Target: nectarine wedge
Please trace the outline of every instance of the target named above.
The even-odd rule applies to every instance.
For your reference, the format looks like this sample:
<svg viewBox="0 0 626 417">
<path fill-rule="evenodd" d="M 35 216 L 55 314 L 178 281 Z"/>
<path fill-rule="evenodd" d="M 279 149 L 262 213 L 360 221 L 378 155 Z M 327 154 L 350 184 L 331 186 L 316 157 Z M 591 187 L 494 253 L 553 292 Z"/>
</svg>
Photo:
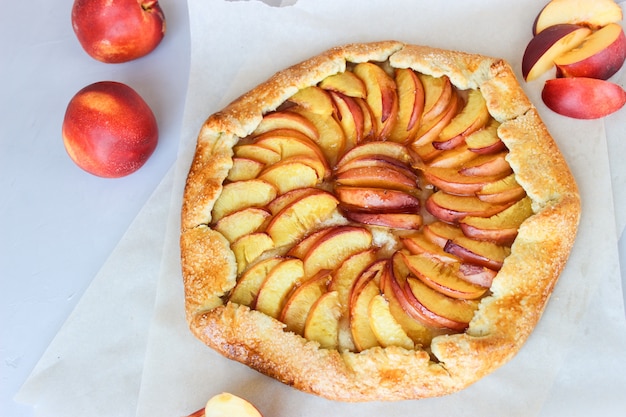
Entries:
<svg viewBox="0 0 626 417">
<path fill-rule="evenodd" d="M 563 77 L 588 77 L 606 80 L 616 73 L 622 66 L 626 58 L 626 36 L 621 26 L 615 23 L 612 23 L 591 34 L 577 47 L 555 58 L 555 62 L 557 69 L 557 75 Z"/>
<path fill-rule="evenodd" d="M 537 16 L 533 24 L 533 34 L 539 33 L 545 29 L 552 26 L 563 23 L 578 24 L 590 27 L 595 29 L 613 23 L 621 21 L 622 17 L 622 11 L 619 5 L 613 0 L 552 0 L 543 8 Z"/>
<path fill-rule="evenodd" d="M 568 51 L 578 46 L 592 32 L 589 28 L 572 24 L 559 24 L 546 29 L 534 36 L 528 44 L 522 58 L 522 75 L 526 81 L 531 81 L 536 79 L 554 67 L 554 62 L 555 58 Z"/>
<path fill-rule="evenodd" d="M 545 104 L 552 110 L 562 115 L 579 119 L 595 119 L 607 116 L 621 109 L 626 103 L 626 92 L 621 86 L 608 81 L 582 77 L 562 78 L 547 80 L 542 91 L 542 98 Z"/>
</svg>

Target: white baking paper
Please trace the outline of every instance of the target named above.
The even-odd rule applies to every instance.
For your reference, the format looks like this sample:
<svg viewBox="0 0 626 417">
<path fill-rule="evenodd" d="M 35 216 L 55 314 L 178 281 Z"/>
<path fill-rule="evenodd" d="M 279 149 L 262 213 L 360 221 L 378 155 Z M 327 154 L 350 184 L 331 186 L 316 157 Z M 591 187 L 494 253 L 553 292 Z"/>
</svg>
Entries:
<svg viewBox="0 0 626 417">
<path fill-rule="evenodd" d="M 590 415 L 621 416 L 626 408 L 626 326 L 618 261 L 616 217 L 612 197 L 607 130 L 614 141 L 615 128 L 600 121 L 580 121 L 564 118 L 547 110 L 540 100 L 541 80 L 523 85 L 567 159 L 579 185 L 583 201 L 583 213 L 576 245 L 539 325 L 519 354 L 507 365 L 462 392 L 441 398 L 390 403 L 347 404 L 325 400 L 293 389 L 215 353 L 192 336 L 185 321 L 178 245 L 180 198 L 197 133 L 205 118 L 277 71 L 337 44 L 389 39 L 486 54 L 507 59 L 519 75 L 522 52 L 531 36 L 530 25 L 544 1 L 450 0 L 443 2 L 411 0 L 382 1 L 314 0 L 282 1 L 288 7 L 271 7 L 259 1 L 188 0 L 192 43 L 191 69 L 179 161 L 131 227 L 41 361 L 20 394 L 20 399 L 37 405 L 38 416 L 71 416 L 79 415 L 159 417 L 184 416 L 203 406 L 210 396 L 226 390 L 251 400 L 267 417 L 328 415 L 401 416 L 575 416 Z M 123 276 L 141 277 L 133 284 L 142 289 L 143 301 L 138 303 L 130 291 L 132 281 Z M 165 225 L 158 236 L 146 235 L 143 223 Z M 109 312 L 107 317 L 92 321 L 96 311 Z M 135 310 L 133 321 L 128 320 L 127 312 Z M 156 245 L 142 250 L 148 240 Z M 76 387 L 70 395 L 66 386 Z"/>
<path fill-rule="evenodd" d="M 524 348 L 509 364 L 464 391 L 444 398 L 388 403 L 347 404 L 329 401 L 297 391 L 234 362 L 223 358 L 191 337 L 184 319 L 178 259 L 172 258 L 171 268 L 165 267 L 159 283 L 157 306 L 150 337 L 138 410 L 138 417 L 180 415 L 202 406 L 210 396 L 222 391 L 229 391 L 249 399 L 267 416 L 374 415 L 550 416 L 556 408 L 566 416 L 599 409 L 594 400 L 599 390 L 606 400 L 602 408 L 606 415 L 619 415 L 626 405 L 622 394 L 626 345 L 615 227 L 605 130 L 603 121 L 573 121 L 551 113 L 540 103 L 541 80 L 524 86 L 562 149 L 578 181 L 583 197 L 583 216 L 576 246 L 542 320 Z M 188 120 L 202 121 L 206 116 L 262 81 L 274 72 L 334 45 L 348 42 L 393 39 L 504 57 L 519 72 L 522 53 L 530 37 L 530 25 L 542 2 L 455 1 L 439 2 L 413 1 L 373 2 L 300 0 L 294 7 L 275 9 L 256 2 L 189 1 L 192 36 L 192 70 L 187 110 Z M 190 125 L 183 143 L 179 174 L 175 187 L 182 185 L 200 123 L 196 129 Z M 170 221 L 172 233 L 178 229 L 178 208 L 173 206 Z M 177 244 L 172 235 L 165 253 L 177 251 Z M 587 388 L 584 395 L 579 395 L 579 386 Z M 581 357 L 590 366 L 580 366 Z M 600 384 L 588 384 L 595 378 Z"/>
</svg>

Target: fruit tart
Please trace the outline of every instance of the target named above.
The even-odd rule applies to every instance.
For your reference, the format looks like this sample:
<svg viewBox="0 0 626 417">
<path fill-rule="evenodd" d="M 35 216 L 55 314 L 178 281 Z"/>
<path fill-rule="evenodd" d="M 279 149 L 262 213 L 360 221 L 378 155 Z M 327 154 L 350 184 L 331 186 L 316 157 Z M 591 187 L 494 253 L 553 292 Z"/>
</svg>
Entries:
<svg viewBox="0 0 626 417">
<path fill-rule="evenodd" d="M 187 318 L 192 334 L 219 353 L 305 392 L 340 401 L 370 401 L 412 399 L 446 395 L 465 388 L 507 362 L 516 354 L 537 324 L 574 243 L 580 215 L 580 201 L 576 183 L 554 141 L 518 83 L 509 65 L 501 59 L 390 41 L 339 46 L 279 72 L 207 119 L 200 131 L 185 188 L 182 209 L 181 251 Z"/>
</svg>

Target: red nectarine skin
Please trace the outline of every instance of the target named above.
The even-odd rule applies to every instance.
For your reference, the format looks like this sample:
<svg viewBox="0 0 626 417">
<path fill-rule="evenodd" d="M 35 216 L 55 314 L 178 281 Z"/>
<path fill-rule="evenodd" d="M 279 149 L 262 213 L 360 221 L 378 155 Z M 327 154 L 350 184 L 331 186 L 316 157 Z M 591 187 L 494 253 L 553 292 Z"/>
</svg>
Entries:
<svg viewBox="0 0 626 417">
<path fill-rule="evenodd" d="M 90 173 L 102 177 L 113 178 L 125 176 L 139 169 L 151 155 L 156 147 L 158 139 L 158 127 L 154 114 L 148 105 L 137 92 L 125 84 L 107 81 L 92 84 L 82 89 L 71 99 L 66 111 L 62 127 L 62 134 L 65 147 L 72 160 L 80 167 Z"/>
<path fill-rule="evenodd" d="M 549 108 L 559 114 L 578 119 L 595 119 L 603 117 L 617 111 L 626 104 L 626 91 L 620 86 L 608 81 L 590 78 L 580 77 L 576 78 L 560 78 L 547 80 L 542 92 L 542 99 Z"/>
<path fill-rule="evenodd" d="M 156 0 L 75 0 L 72 10 L 71 20 L 74 31 L 83 49 L 93 58 L 106 63 L 120 63 L 129 61 L 146 55 L 156 48 L 163 38 L 166 28 L 164 13 Z"/>
</svg>

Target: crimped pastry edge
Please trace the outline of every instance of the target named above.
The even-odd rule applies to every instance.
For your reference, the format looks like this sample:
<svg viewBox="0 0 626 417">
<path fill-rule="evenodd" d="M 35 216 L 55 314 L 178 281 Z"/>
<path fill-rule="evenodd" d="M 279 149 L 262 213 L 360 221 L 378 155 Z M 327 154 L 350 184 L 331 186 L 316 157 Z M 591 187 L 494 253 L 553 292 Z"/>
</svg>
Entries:
<svg viewBox="0 0 626 417">
<path fill-rule="evenodd" d="M 463 389 L 504 364 L 517 353 L 539 320 L 574 243 L 580 215 L 580 199 L 576 183 L 556 144 L 522 89 L 509 65 L 501 59 L 392 41 L 339 46 L 279 72 L 220 111 L 209 117 L 201 129 L 185 189 L 182 210 L 181 255 L 185 292 L 186 315 L 191 331 L 206 344 L 228 358 L 241 362 L 302 391 L 341 401 L 384 401 L 442 396 Z M 232 164 L 232 147 L 256 128 L 265 113 L 274 110 L 299 89 L 316 84 L 325 77 L 345 70 L 347 62 L 386 61 L 395 67 L 408 68 L 434 76 L 447 75 L 458 89 L 480 88 L 486 100 L 491 115 L 501 123 L 499 134 L 509 149 L 508 159 L 518 180 L 532 200 L 535 214 L 522 224 L 512 250 L 492 286 L 492 295 L 484 299 L 465 333 L 435 337 L 431 345 L 432 358 L 423 350 L 409 351 L 398 347 L 376 348 L 357 353 L 322 349 L 315 343 L 283 330 L 283 324 L 259 312 L 231 303 L 224 305 L 221 297 L 235 285 L 236 265 L 227 241 L 218 233 L 209 228 L 211 210 Z"/>
</svg>

